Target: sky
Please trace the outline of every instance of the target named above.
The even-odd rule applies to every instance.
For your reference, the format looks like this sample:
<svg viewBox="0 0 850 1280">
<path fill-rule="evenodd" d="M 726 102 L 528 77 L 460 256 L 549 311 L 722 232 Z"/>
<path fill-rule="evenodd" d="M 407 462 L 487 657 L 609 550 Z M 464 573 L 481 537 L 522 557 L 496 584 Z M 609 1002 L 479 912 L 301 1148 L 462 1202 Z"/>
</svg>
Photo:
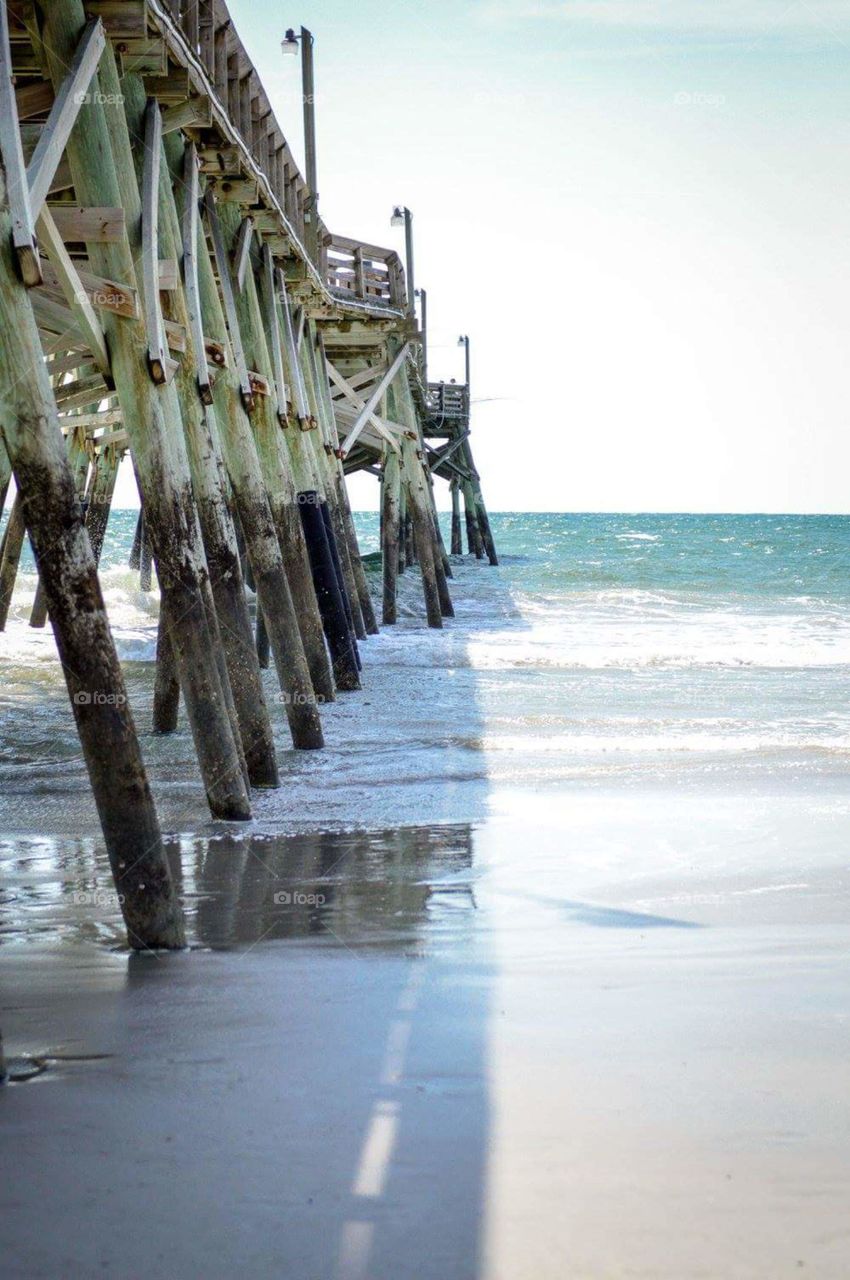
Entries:
<svg viewBox="0 0 850 1280">
<path fill-rule="evenodd" d="M 416 283 L 428 289 L 430 376 L 462 378 L 461 332 L 472 338 L 473 450 L 491 510 L 850 511 L 850 2 L 765 0 L 436 0 L 432 3 L 302 0 L 290 10 L 268 0 L 229 0 L 230 9 L 297 157 L 301 159 L 300 62 L 279 51 L 284 27 L 307 25 L 315 36 L 318 185 L 322 216 L 334 232 L 403 249 L 403 233 L 388 225 L 393 203 L 405 203 L 414 214 Z M 377 504 L 377 482 L 360 476 L 351 483 L 355 508 Z"/>
</svg>

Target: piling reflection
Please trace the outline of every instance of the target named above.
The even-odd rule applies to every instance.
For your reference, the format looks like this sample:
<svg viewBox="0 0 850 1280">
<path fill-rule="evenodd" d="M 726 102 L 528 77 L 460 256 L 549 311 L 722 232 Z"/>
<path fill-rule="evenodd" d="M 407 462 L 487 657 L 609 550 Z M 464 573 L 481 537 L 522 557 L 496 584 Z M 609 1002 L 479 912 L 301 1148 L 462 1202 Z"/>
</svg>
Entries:
<svg viewBox="0 0 850 1280">
<path fill-rule="evenodd" d="M 285 836 L 231 835 L 177 839 L 166 842 L 171 872 L 186 906 L 188 936 L 193 945 L 217 949 L 245 948 L 263 941 L 310 940 L 331 946 L 401 948 L 463 936 L 473 909 L 473 828 L 466 823 L 366 832 L 327 832 Z M 93 839 L 60 840 L 23 839 L 0 847 L 5 883 L 0 898 L 0 944 L 27 938 L 45 941 L 96 942 L 123 950 L 124 933 L 118 900 L 105 856 Z"/>
<path fill-rule="evenodd" d="M 222 838 L 184 842 L 182 863 L 193 870 L 191 886 L 187 878 L 185 898 L 189 929 L 198 943 L 215 949 L 241 947 L 264 940 L 311 939 L 338 946 L 404 948 L 422 941 L 427 931 L 432 942 L 462 926 L 459 918 L 473 909 L 472 870 L 472 827 L 462 824 L 369 832 L 308 834 L 286 837 Z"/>
</svg>

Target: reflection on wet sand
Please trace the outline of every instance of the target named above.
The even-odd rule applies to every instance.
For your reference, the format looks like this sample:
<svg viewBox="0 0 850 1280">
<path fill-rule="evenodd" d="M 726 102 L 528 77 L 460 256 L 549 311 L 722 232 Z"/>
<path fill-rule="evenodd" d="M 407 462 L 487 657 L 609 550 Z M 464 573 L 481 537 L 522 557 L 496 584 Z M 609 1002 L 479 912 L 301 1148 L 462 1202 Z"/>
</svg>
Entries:
<svg viewBox="0 0 850 1280">
<path fill-rule="evenodd" d="M 468 824 L 444 827 L 405 828 L 371 833 L 321 833 L 279 838 L 193 840 L 183 847 L 183 861 L 194 868 L 194 891 L 186 893 L 186 906 L 193 935 L 201 945 L 217 948 L 239 947 L 265 940 L 312 938 L 343 946 L 409 947 L 420 941 L 426 926 L 432 939 L 449 897 L 453 907 L 471 908 L 472 833 Z"/>
<path fill-rule="evenodd" d="M 439 945 L 442 930 L 457 931 L 457 914 L 473 909 L 473 830 L 467 823 L 372 832 L 318 833 L 293 836 L 241 835 L 185 838 L 168 843 L 172 872 L 184 898 L 191 944 L 216 949 L 240 948 L 264 941 L 311 938 L 331 946 L 409 948 L 425 941 Z M 0 942 L 30 938 L 105 942 L 120 948 L 122 932 L 118 905 L 104 859 L 99 861 L 92 840 L 65 841 L 29 839 L 10 846 L 4 859 L 9 886 L 0 900 Z"/>
</svg>

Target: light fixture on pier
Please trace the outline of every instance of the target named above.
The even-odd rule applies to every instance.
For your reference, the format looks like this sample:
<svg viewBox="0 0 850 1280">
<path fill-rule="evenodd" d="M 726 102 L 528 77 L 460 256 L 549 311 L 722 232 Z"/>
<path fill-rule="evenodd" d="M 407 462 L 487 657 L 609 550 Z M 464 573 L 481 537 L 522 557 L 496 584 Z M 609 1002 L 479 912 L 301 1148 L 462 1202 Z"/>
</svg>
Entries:
<svg viewBox="0 0 850 1280">
<path fill-rule="evenodd" d="M 292 28 L 291 28 L 286 30 L 284 38 L 281 45 L 281 52 L 287 55 L 294 56 L 298 54 L 298 38 Z"/>
<path fill-rule="evenodd" d="M 458 336 L 457 345 L 459 348 L 465 346 L 468 340 L 465 335 Z"/>
<path fill-rule="evenodd" d="M 405 225 L 404 209 L 400 206 L 395 206 L 393 210 L 390 222 L 391 227 L 401 227 Z"/>
</svg>

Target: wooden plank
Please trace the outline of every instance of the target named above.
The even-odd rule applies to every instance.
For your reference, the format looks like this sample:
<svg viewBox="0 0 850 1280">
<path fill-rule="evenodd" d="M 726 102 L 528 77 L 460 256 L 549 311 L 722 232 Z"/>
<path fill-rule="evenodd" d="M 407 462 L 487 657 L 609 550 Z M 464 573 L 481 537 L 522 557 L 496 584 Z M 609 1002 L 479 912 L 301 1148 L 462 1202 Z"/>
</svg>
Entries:
<svg viewBox="0 0 850 1280">
<path fill-rule="evenodd" d="M 54 100 L 52 85 L 43 79 L 15 87 L 15 94 L 18 116 L 19 120 L 26 120 L 33 116 L 49 113 Z"/>
<path fill-rule="evenodd" d="M 341 449 L 343 459 L 350 453 L 351 449 L 359 436 L 370 421 L 374 410 L 387 389 L 406 359 L 410 344 L 406 342 L 401 348 L 384 375 L 374 388 L 359 414 Z"/>
<path fill-rule="evenodd" d="M 234 202 L 244 205 L 251 205 L 256 203 L 259 197 L 259 186 L 256 180 L 228 177 L 215 180 L 215 191 L 217 199 Z"/>
<path fill-rule="evenodd" d="M 234 265 L 236 281 L 239 292 L 243 291 L 246 273 L 249 264 L 254 221 L 252 217 L 247 216 L 241 221 L 234 250 Z"/>
<path fill-rule="evenodd" d="M 278 418 L 282 426 L 287 424 L 287 398 L 279 320 L 275 294 L 274 267 L 271 251 L 268 245 L 264 243 L 262 249 L 262 287 L 261 296 L 265 312 L 266 326 L 266 336 L 271 350 L 277 399 Z"/>
<path fill-rule="evenodd" d="M 114 425 L 123 421 L 123 411 L 119 408 L 88 414 L 75 414 L 66 418 L 60 417 L 60 425 L 64 432 L 80 428 L 84 428 L 91 432 L 100 428 Z"/>
<path fill-rule="evenodd" d="M 23 282 L 30 287 L 39 283 L 42 277 L 35 243 L 33 213 L 25 165 L 14 90 L 11 51 L 9 36 L 7 7 L 3 3 L 0 18 L 0 145 L 6 177 L 6 196 L 12 221 L 12 240 Z"/>
<path fill-rule="evenodd" d="M 168 107 L 162 115 L 162 130 L 164 134 L 183 128 L 200 127 L 210 128 L 213 121 L 211 100 L 206 96 L 198 96 L 181 103 Z"/>
<path fill-rule="evenodd" d="M 105 377 L 111 380 L 110 363 L 104 334 L 88 293 L 66 249 L 61 236 L 49 209 L 44 206 L 36 223 L 42 246 L 45 250 L 58 277 L 61 289 L 72 311 L 76 316 L 78 326 L 84 334 L 96 364 Z"/>
<path fill-rule="evenodd" d="M 144 81 L 145 92 L 147 96 L 156 98 L 159 102 L 170 105 L 181 103 L 190 97 L 191 87 L 191 82 L 188 68 L 170 65 L 166 74 L 145 76 Z"/>
<path fill-rule="evenodd" d="M 174 258 L 165 258 L 158 261 L 158 282 L 160 291 L 168 292 L 176 290 L 179 286 L 179 272 L 177 260 Z"/>
<path fill-rule="evenodd" d="M 128 285 L 98 276 L 74 264 L 81 286 L 94 307 L 126 318 L 135 319 L 140 315 L 138 293 L 136 289 Z M 43 283 L 42 288 L 48 293 L 64 295 L 61 276 L 54 263 L 42 261 Z"/>
<path fill-rule="evenodd" d="M 176 322 L 168 319 L 164 319 L 163 325 L 166 343 L 169 351 L 173 352 L 184 353 L 187 347 L 187 337 L 185 328 Z"/>
<path fill-rule="evenodd" d="M 146 0 L 86 0 L 85 9 L 90 16 L 100 18 L 108 35 L 114 40 L 127 39 L 144 39 L 147 35 L 147 26 L 148 8 Z"/>
<path fill-rule="evenodd" d="M 48 203 L 48 208 L 59 234 L 64 242 L 98 243 L 119 243 L 125 231 L 125 216 L 123 208 L 95 207 L 83 207 L 61 203 Z"/>
<path fill-rule="evenodd" d="M 204 208 L 211 237 L 224 312 L 228 328 L 242 400 L 248 413 L 253 407 L 253 391 L 248 373 L 238 320 L 229 261 L 224 242 L 214 196 L 211 188 L 207 187 L 204 196 Z"/>
<path fill-rule="evenodd" d="M 30 202 L 33 214 L 37 218 L 51 187 L 51 183 L 82 104 L 86 97 L 106 41 L 103 25 L 98 18 L 88 23 L 78 44 L 68 72 L 56 95 L 53 106 L 27 168 Z"/>
<path fill-rule="evenodd" d="M 167 353 L 159 295 L 158 212 L 159 171 L 162 146 L 162 117 L 158 102 L 150 99 L 145 110 L 145 135 L 141 199 L 142 257 L 143 294 L 148 350 L 148 366 L 152 380 L 158 385 L 166 384 L 172 378 L 177 366 Z"/>
<path fill-rule="evenodd" d="M 292 320 L 290 304 L 283 272 L 278 268 L 278 288 L 283 320 L 283 337 L 290 369 L 296 413 L 300 426 L 310 422 L 309 404 L 302 370 L 299 361 Z"/>
<path fill-rule="evenodd" d="M 131 39 L 121 42 L 121 74 L 139 73 L 144 75 L 165 76 L 168 71 L 168 46 L 162 38 Z"/>
<path fill-rule="evenodd" d="M 206 355 L 206 345 L 203 333 L 197 259 L 198 215 L 199 190 L 197 153 L 193 143 L 189 142 L 185 147 L 183 176 L 185 191 L 182 225 L 183 274 L 186 305 L 195 354 L 198 391 L 203 404 L 211 404 L 213 399 Z"/>
</svg>

